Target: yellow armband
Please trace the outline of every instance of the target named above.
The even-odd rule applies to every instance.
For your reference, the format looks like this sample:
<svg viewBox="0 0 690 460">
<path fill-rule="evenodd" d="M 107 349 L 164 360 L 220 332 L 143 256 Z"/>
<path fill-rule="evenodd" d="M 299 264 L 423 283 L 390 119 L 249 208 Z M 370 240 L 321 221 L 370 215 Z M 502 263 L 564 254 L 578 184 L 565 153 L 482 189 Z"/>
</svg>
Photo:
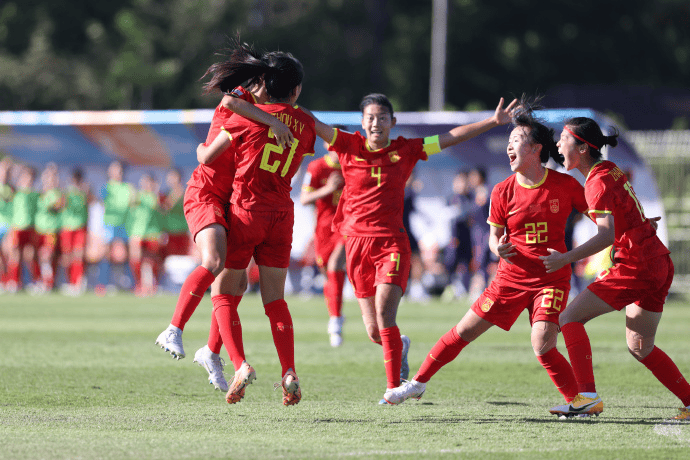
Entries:
<svg viewBox="0 0 690 460">
<path fill-rule="evenodd" d="M 439 138 L 438 134 L 434 136 L 426 137 L 425 136 L 424 141 L 423 149 L 427 155 L 432 155 L 438 153 L 442 150 L 440 146 Z"/>
</svg>

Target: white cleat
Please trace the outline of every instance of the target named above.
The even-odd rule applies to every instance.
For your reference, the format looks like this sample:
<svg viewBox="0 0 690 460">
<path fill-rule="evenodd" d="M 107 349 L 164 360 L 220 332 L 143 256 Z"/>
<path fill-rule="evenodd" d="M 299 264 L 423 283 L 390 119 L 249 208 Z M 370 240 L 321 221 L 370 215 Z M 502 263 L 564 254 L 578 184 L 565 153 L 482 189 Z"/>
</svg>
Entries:
<svg viewBox="0 0 690 460">
<path fill-rule="evenodd" d="M 174 359 L 181 359 L 186 356 L 184 350 L 182 342 L 182 330 L 173 326 L 169 326 L 169 328 L 162 332 L 155 341 L 155 344 L 160 346 L 163 349 L 171 354 Z"/>
<path fill-rule="evenodd" d="M 419 400 L 423 395 L 427 384 L 413 380 L 402 383 L 402 385 L 396 388 L 387 389 L 384 395 L 384 399 L 387 403 L 395 405 L 400 404 L 409 398 L 413 398 Z"/>
<path fill-rule="evenodd" d="M 345 320 L 343 316 L 338 317 L 330 317 L 328 325 L 328 332 L 330 340 L 330 345 L 333 347 L 337 347 L 341 346 L 343 341 L 342 336 L 342 327 Z"/>
<path fill-rule="evenodd" d="M 209 383 L 213 385 L 215 389 L 227 392 L 229 387 L 224 375 L 224 363 L 220 355 L 213 353 L 207 345 L 196 351 L 193 362 L 196 363 L 203 367 L 208 373 L 208 377 Z"/>
</svg>

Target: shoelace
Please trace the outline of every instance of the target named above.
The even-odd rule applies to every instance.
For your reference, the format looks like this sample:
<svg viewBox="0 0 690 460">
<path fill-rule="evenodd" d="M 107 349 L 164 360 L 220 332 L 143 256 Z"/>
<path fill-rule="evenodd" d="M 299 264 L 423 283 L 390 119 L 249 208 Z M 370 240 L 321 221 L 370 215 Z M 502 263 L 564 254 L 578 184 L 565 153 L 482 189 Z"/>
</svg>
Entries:
<svg viewBox="0 0 690 460">
<path fill-rule="evenodd" d="M 211 355 L 211 360 L 214 364 L 213 370 L 217 371 L 217 367 L 221 368 L 220 369 L 220 374 L 224 376 L 224 371 L 225 363 L 223 359 L 219 356 L 215 356 Z"/>
</svg>

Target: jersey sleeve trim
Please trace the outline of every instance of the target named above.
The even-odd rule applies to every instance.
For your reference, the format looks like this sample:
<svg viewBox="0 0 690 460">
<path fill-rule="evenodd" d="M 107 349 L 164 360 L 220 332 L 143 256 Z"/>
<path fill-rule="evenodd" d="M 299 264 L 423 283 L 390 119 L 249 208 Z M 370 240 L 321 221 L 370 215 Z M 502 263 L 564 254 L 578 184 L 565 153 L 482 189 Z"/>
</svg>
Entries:
<svg viewBox="0 0 690 460">
<path fill-rule="evenodd" d="M 505 226 L 492 222 L 488 220 L 487 219 L 487 223 L 491 226 L 499 228 L 505 228 Z"/>
<path fill-rule="evenodd" d="M 612 211 L 604 210 L 588 210 L 587 213 L 590 214 L 612 214 Z"/>
<path fill-rule="evenodd" d="M 221 127 L 221 131 L 226 133 L 230 140 L 233 140 L 232 134 L 228 131 L 227 130 L 225 127 Z"/>
<path fill-rule="evenodd" d="M 424 137 L 424 143 L 423 148 L 425 152 L 428 156 L 441 152 L 442 148 L 441 150 L 439 139 L 439 135 Z"/>
<path fill-rule="evenodd" d="M 334 128 L 333 131 L 333 136 L 330 142 L 329 143 L 331 146 L 335 144 L 339 130 L 338 128 Z"/>
</svg>

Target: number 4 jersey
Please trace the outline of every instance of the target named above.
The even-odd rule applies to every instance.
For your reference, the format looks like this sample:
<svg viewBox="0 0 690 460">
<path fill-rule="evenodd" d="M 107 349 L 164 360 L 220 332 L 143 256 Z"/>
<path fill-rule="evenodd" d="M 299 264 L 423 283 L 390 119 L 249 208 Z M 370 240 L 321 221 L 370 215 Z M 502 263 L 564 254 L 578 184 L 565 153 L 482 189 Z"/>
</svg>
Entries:
<svg viewBox="0 0 690 460">
<path fill-rule="evenodd" d="M 571 176 L 547 168 L 543 178 L 538 184 L 531 186 L 520 184 L 515 173 L 495 186 L 491 195 L 490 214 L 487 222 L 494 227 L 505 228 L 509 242 L 515 245 L 514 251 L 516 255 L 510 258 L 511 265 L 501 258 L 496 278 L 504 285 L 520 288 L 540 288 L 561 281 L 569 282 L 572 268 L 568 265 L 553 273 L 547 274 L 543 262 L 539 257 L 549 254 L 548 247 L 563 253 L 567 251 L 565 240 L 566 223 L 573 208 L 583 214 L 588 209 L 583 188 L 577 180 Z"/>
<path fill-rule="evenodd" d="M 315 132 L 315 121 L 299 108 L 285 103 L 256 105 L 262 110 L 276 117 L 291 129 L 295 140 L 290 147 L 283 148 L 276 144 L 276 140 L 268 126 L 251 121 L 235 114 L 229 120 L 229 124 L 223 129 L 229 133 L 236 151 L 236 169 L 231 202 L 247 210 L 260 211 L 269 211 L 292 210 L 294 205 L 290 195 L 292 178 L 300 166 L 303 156 L 310 156 L 314 154 Z"/>
</svg>

